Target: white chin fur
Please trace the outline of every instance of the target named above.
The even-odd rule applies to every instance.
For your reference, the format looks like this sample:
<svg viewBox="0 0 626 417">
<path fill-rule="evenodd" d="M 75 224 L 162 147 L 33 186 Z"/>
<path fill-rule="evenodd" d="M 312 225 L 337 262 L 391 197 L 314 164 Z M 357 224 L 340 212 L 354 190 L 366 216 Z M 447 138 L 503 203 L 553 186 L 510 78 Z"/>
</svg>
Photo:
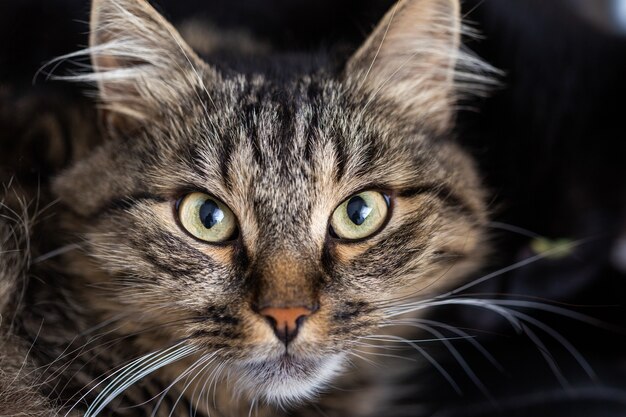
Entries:
<svg viewBox="0 0 626 417">
<path fill-rule="evenodd" d="M 345 354 L 337 354 L 314 360 L 297 360 L 288 364 L 282 364 L 280 360 L 264 362 L 247 362 L 240 369 L 241 373 L 236 383 L 238 390 L 252 398 L 257 399 L 262 398 L 268 403 L 282 407 L 286 407 L 297 404 L 314 397 L 334 378 L 342 371 Z"/>
</svg>

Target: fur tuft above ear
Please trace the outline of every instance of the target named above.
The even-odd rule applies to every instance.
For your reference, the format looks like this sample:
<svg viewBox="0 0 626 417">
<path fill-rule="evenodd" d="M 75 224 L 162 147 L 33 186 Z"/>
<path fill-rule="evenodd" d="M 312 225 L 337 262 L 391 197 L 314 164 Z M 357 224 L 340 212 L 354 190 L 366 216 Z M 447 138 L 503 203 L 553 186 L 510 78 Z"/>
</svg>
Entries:
<svg viewBox="0 0 626 417">
<path fill-rule="evenodd" d="M 90 55 L 94 72 L 66 77 L 75 81 L 97 83 L 101 102 L 111 124 L 133 124 L 149 121 L 155 122 L 163 112 L 175 110 L 180 107 L 183 98 L 204 88 L 204 81 L 215 76 L 211 68 L 198 58 L 171 24 L 166 20 L 144 0 L 93 0 L 90 25 L 90 47 L 84 50 L 58 59 L 66 59 Z"/>
<path fill-rule="evenodd" d="M 93 0 L 91 18 L 90 52 L 100 91 L 100 96 L 106 107 L 111 112 L 142 120 L 158 116 L 162 108 L 170 108 L 180 101 L 181 95 L 195 88 L 198 83 L 202 83 L 202 76 L 208 68 L 187 45 L 175 29 L 144 0 Z"/>
<path fill-rule="evenodd" d="M 433 129 L 440 131 L 448 130 L 452 124 L 454 104 L 461 89 L 480 91 L 493 82 L 489 77 L 480 74 L 491 73 L 493 69 L 476 58 L 461 52 L 460 43 L 462 33 L 459 0 L 400 0 L 384 17 L 374 31 L 348 62 L 344 75 L 360 88 L 365 90 L 372 100 L 378 97 L 397 103 L 408 115 L 431 125 Z"/>
</svg>

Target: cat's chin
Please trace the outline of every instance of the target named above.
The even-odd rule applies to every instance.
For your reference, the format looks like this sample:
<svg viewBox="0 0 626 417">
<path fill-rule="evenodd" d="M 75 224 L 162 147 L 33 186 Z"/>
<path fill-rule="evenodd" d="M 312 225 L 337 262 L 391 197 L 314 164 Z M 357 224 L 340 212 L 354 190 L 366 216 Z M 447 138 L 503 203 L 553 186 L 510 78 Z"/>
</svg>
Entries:
<svg viewBox="0 0 626 417">
<path fill-rule="evenodd" d="M 268 403 L 283 406 L 295 405 L 303 401 L 313 398 L 336 376 L 342 371 L 345 354 L 325 355 L 315 359 L 302 359 L 287 355 L 283 355 L 275 359 L 263 360 L 251 360 L 238 363 L 239 377 L 237 381 L 238 388 L 252 398 L 264 398 Z"/>
</svg>

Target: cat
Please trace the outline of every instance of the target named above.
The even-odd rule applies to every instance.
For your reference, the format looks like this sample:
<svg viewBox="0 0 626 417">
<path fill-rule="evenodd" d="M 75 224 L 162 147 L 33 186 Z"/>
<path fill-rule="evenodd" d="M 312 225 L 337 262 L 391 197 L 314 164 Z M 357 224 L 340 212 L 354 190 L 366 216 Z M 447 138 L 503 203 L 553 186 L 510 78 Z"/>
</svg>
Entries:
<svg viewBox="0 0 626 417">
<path fill-rule="evenodd" d="M 174 27 L 143 0 L 93 0 L 89 49 L 62 57 L 76 60 L 90 55 L 94 72 L 69 76 L 72 81 L 96 83 L 100 105 L 102 143 L 57 176 L 50 186 L 54 216 L 46 221 L 46 239 L 60 248 L 31 262 L 4 256 L 0 277 L 0 311 L 12 321 L 4 333 L 0 387 L 0 415 L 176 415 L 192 409 L 199 415 L 309 415 L 364 416 L 385 413 L 394 394 L 394 380 L 410 371 L 404 361 L 389 368 L 384 377 L 369 361 L 386 351 L 377 345 L 419 336 L 417 318 L 435 297 L 444 295 L 481 267 L 489 253 L 487 193 L 471 158 L 455 143 L 453 132 L 456 104 L 465 94 L 484 92 L 490 67 L 463 51 L 458 0 L 400 0 L 386 15 L 363 44 L 346 62 L 337 63 L 328 57 L 264 53 L 236 63 L 203 61 Z M 25 249 L 11 224 L 6 226 L 6 252 Z M 209 31 L 195 38 L 208 42 Z"/>
</svg>

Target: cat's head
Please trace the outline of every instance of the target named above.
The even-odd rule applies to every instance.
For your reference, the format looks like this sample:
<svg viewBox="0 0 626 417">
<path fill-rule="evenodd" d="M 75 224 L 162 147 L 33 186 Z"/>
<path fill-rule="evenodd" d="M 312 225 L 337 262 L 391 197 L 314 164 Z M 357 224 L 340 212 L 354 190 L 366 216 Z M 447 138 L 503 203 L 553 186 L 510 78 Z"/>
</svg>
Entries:
<svg viewBox="0 0 626 417">
<path fill-rule="evenodd" d="M 199 59 L 171 25 L 142 0 L 94 0 L 90 54 L 96 71 L 78 79 L 96 80 L 113 136 L 101 147 L 56 180 L 55 190 L 85 238 L 85 258 L 77 257 L 76 266 L 86 301 L 98 314 L 126 314 L 121 331 L 142 331 L 137 341 L 149 350 L 182 340 L 207 352 L 218 351 L 238 389 L 252 391 L 278 403 L 310 396 L 340 369 L 355 342 L 385 323 L 385 309 L 396 303 L 432 296 L 480 264 L 484 253 L 483 229 L 486 216 L 481 185 L 471 162 L 449 138 L 459 86 L 473 77 L 459 74 L 459 5 L 457 0 L 403 0 L 396 5 L 338 74 L 325 71 L 284 79 L 219 72 Z"/>
</svg>

